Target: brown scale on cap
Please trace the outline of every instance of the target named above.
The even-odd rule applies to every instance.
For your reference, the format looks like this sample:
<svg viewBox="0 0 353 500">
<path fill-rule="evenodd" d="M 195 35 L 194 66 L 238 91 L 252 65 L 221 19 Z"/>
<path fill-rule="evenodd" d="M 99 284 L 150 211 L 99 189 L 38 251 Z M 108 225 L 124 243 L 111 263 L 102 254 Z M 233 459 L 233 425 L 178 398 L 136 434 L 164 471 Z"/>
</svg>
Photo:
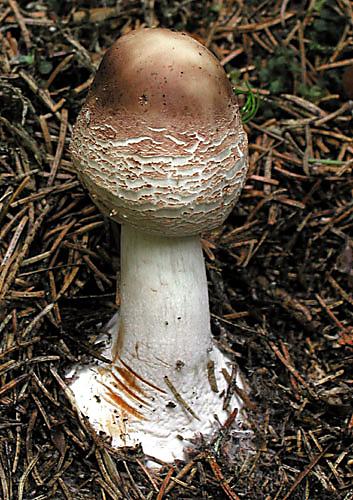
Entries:
<svg viewBox="0 0 353 500">
<path fill-rule="evenodd" d="M 237 102 L 225 73 L 218 61 L 206 48 L 188 35 L 163 29 L 143 29 L 119 38 L 105 54 L 86 102 L 77 120 L 72 141 L 72 154 L 77 171 L 97 204 L 103 212 L 120 222 L 125 222 L 146 231 L 167 236 L 182 236 L 196 234 L 220 225 L 231 210 L 244 182 L 247 168 L 247 139 L 241 123 Z"/>
</svg>

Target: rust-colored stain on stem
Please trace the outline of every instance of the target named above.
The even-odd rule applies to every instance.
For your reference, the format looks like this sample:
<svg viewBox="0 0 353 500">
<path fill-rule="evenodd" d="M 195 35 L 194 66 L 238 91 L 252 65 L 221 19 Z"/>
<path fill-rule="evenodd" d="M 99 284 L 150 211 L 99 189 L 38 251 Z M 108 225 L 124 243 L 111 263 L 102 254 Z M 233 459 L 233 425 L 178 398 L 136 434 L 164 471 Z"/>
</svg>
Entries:
<svg viewBox="0 0 353 500">
<path fill-rule="evenodd" d="M 125 382 L 125 384 L 121 380 L 117 378 L 115 374 L 113 373 L 114 378 L 116 379 L 122 384 L 123 384 L 125 388 L 127 384 L 132 390 L 133 390 L 143 395 L 143 396 L 147 396 L 146 392 L 140 387 L 134 374 L 133 374 L 127 369 L 123 367 L 115 366 L 114 365 L 114 370 L 120 375 Z"/>
<path fill-rule="evenodd" d="M 165 393 L 167 392 L 158 387 L 152 383 L 148 381 L 142 377 L 138 374 L 124 362 L 121 358 L 117 356 L 116 359 L 118 359 L 123 366 L 133 375 L 139 380 L 148 386 L 152 388 L 161 393 L 167 394 Z M 117 367 L 114 368 L 117 369 Z"/>
<path fill-rule="evenodd" d="M 108 390 L 107 395 L 118 408 L 123 410 L 137 418 L 141 420 L 145 420 L 145 417 L 137 410 L 130 405 L 122 398 L 117 394 L 109 387 L 105 384 L 101 384 Z"/>
<path fill-rule="evenodd" d="M 146 406 L 150 406 L 150 404 L 142 398 L 133 392 L 133 390 L 125 385 L 112 371 L 112 375 L 118 386 L 129 396 L 134 399 L 135 399 L 142 404 Z M 138 385 L 132 378 L 130 382 L 130 380 L 126 380 L 132 388 L 141 393 L 146 396 L 146 394 Z M 120 375 L 120 370 L 124 370 L 116 368 Z"/>
<path fill-rule="evenodd" d="M 118 359 L 124 342 L 125 332 L 125 331 L 122 320 L 120 317 L 119 322 L 118 333 L 112 349 L 113 358 L 112 361 L 114 365 Z"/>
</svg>

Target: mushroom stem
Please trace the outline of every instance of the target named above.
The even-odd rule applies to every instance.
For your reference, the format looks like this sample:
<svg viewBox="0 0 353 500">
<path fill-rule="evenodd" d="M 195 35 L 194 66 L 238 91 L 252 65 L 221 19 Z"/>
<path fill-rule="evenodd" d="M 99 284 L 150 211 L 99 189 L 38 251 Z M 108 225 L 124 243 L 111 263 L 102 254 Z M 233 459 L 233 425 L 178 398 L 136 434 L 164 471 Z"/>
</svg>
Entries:
<svg viewBox="0 0 353 500">
<path fill-rule="evenodd" d="M 192 373 L 202 367 L 206 368 L 211 342 L 210 319 L 206 273 L 199 236 L 169 238 L 146 234 L 135 229 L 128 225 L 123 225 L 121 240 L 121 300 L 119 334 L 113 350 L 113 359 L 117 356 L 144 378 L 165 389 L 163 376 L 167 376 L 177 384 L 181 371 Z"/>
<path fill-rule="evenodd" d="M 133 446 L 141 442 L 145 453 L 169 462 L 177 458 L 184 458 L 184 447 L 191 447 L 193 439 L 200 433 L 208 437 L 225 421 L 232 409 L 242 409 L 242 402 L 235 396 L 227 397 L 232 370 L 230 361 L 212 342 L 206 273 L 199 236 L 172 238 L 149 235 L 139 231 L 128 225 L 123 225 L 121 240 L 121 304 L 119 315 L 109 324 L 109 331 L 112 337 L 112 347 L 107 348 L 103 355 L 112 359 L 112 364 L 87 365 L 76 371 L 75 379 L 71 385 L 79 407 L 98 431 L 102 431 L 111 436 L 113 446 Z M 236 374 L 234 381 L 239 387 L 243 387 L 240 375 Z"/>
</svg>

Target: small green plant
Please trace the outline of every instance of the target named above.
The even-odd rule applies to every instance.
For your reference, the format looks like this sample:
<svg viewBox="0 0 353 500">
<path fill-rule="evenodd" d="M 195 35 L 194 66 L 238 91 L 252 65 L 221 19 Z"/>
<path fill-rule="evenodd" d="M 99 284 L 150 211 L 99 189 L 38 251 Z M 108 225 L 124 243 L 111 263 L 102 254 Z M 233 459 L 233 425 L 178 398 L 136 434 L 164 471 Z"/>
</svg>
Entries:
<svg viewBox="0 0 353 500">
<path fill-rule="evenodd" d="M 254 93 L 247 83 L 247 89 L 236 88 L 234 91 L 236 95 L 245 95 L 246 99 L 245 103 L 240 110 L 243 123 L 247 123 L 256 116 L 258 110 L 260 105 L 260 98 L 258 93 Z"/>
<path fill-rule="evenodd" d="M 313 20 L 307 27 L 305 31 L 305 37 L 307 40 L 307 54 L 311 57 L 320 56 L 333 51 L 337 45 L 342 35 L 345 24 L 345 18 L 335 10 L 333 2 L 319 1 L 319 0 L 315 3 L 313 11 L 314 11 Z"/>
<path fill-rule="evenodd" d="M 17 64 L 25 65 L 29 65 L 30 66 L 34 64 L 35 60 L 35 55 L 33 51 L 32 50 L 29 54 L 23 55 L 24 54 L 19 55 L 14 58 L 13 57 L 13 62 Z"/>
<path fill-rule="evenodd" d="M 298 94 L 304 98 L 312 102 L 316 102 L 317 100 L 321 98 L 325 95 L 325 91 L 324 88 L 323 88 L 318 85 L 309 85 L 299 84 L 298 89 Z"/>
<path fill-rule="evenodd" d="M 271 57 L 257 57 L 255 61 L 258 77 L 261 84 L 265 84 L 267 89 L 273 94 L 290 93 L 293 89 L 293 83 L 300 77 L 300 63 L 296 55 L 291 48 L 285 47 L 277 47 Z"/>
<path fill-rule="evenodd" d="M 313 10 L 318 13 L 320 14 L 322 10 L 323 7 L 325 6 L 326 0 L 316 0 L 313 6 Z"/>
</svg>

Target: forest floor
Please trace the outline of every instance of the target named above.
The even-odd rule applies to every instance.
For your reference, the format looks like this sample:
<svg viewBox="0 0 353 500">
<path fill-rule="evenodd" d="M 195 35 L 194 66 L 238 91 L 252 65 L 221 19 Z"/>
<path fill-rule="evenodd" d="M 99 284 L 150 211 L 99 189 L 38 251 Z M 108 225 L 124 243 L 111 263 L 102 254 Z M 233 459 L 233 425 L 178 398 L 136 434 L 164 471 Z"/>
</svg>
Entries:
<svg viewBox="0 0 353 500">
<path fill-rule="evenodd" d="M 353 180 L 352 100 L 353 96 L 353 14 L 350 0 L 178 1 L 166 0 L 101 2 L 45 0 L 33 1 L 7 0 L 0 2 L 0 424 L 0 494 L 4 500 L 54 499 L 255 499 L 353 499 Z M 245 404 L 254 438 L 250 449 L 241 449 L 230 429 L 224 429 L 220 447 L 205 443 L 186 461 L 164 466 L 157 472 L 145 468 L 143 451 L 114 450 L 77 417 L 64 378 L 70 364 L 99 355 L 93 346 L 99 330 L 120 304 L 117 283 L 119 260 L 110 224 L 98 211 L 74 175 L 69 149 L 72 127 L 105 49 L 120 35 L 141 26 L 159 26 L 187 31 L 207 46 L 220 60 L 236 89 L 246 89 L 249 84 L 261 102 L 256 116 L 247 123 L 250 164 L 247 182 L 236 208 L 222 227 L 203 236 L 208 275 L 213 329 L 217 342 L 235 357 L 250 386 L 250 395 Z"/>
</svg>

